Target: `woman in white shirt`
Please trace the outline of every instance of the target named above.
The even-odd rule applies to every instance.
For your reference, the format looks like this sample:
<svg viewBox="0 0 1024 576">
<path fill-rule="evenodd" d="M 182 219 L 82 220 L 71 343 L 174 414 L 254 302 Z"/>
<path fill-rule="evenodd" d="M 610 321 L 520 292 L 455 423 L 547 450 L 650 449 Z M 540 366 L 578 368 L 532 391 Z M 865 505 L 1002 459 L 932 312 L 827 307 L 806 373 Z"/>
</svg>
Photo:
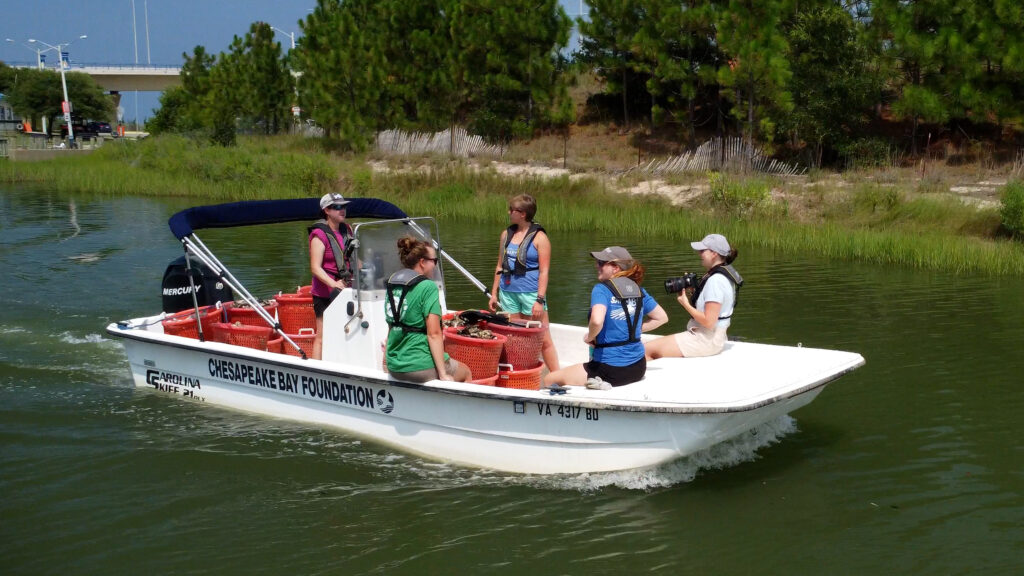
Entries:
<svg viewBox="0 0 1024 576">
<path fill-rule="evenodd" d="M 727 340 L 727 332 L 735 305 L 738 288 L 743 284 L 742 276 L 731 266 L 738 252 L 730 246 L 726 238 L 719 234 L 709 234 L 699 242 L 692 242 L 691 247 L 698 252 L 702 265 L 707 271 L 697 282 L 695 287 L 680 291 L 677 300 L 691 316 L 686 331 L 651 341 L 645 345 L 645 353 L 648 360 L 664 357 L 695 357 L 716 355 L 722 351 Z"/>
</svg>

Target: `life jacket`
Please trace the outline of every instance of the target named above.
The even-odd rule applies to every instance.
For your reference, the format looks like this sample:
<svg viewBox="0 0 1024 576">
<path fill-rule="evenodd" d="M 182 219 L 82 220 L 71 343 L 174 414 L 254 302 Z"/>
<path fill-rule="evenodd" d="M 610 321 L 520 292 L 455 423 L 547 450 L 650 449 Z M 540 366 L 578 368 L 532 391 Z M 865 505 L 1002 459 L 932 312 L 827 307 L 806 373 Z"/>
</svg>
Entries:
<svg viewBox="0 0 1024 576">
<path fill-rule="evenodd" d="M 321 219 L 316 222 L 307 229 L 307 235 L 312 233 L 313 229 L 318 229 L 324 233 L 328 241 L 328 247 L 331 251 L 338 269 L 337 273 L 334 274 L 336 280 L 343 280 L 347 282 L 351 279 L 352 275 L 351 256 L 351 251 L 354 247 L 354 243 L 350 242 L 351 233 L 351 229 L 346 222 L 339 229 L 348 251 L 343 250 L 339 244 L 335 235 L 325 220 Z"/>
<path fill-rule="evenodd" d="M 744 282 L 742 277 L 734 267 L 728 264 L 722 264 L 712 268 L 709 272 L 699 279 L 690 300 L 692 305 L 696 306 L 698 298 L 708 280 L 715 274 L 720 274 L 726 277 L 734 286 L 734 297 L 733 312 L 738 302 L 738 291 Z M 719 316 L 719 320 L 731 318 L 732 312 L 727 316 Z"/>
<path fill-rule="evenodd" d="M 616 296 L 625 314 L 629 337 L 625 340 L 621 341 L 598 343 L 592 345 L 596 348 L 616 347 L 638 342 L 640 338 L 636 329 L 640 324 L 643 313 L 643 294 L 639 286 L 632 280 L 627 277 L 618 277 L 601 282 Z M 631 303 L 634 307 L 631 315 L 629 308 Z"/>
<path fill-rule="evenodd" d="M 414 287 L 428 278 L 410 269 L 403 269 L 392 274 L 386 282 L 387 304 L 391 313 L 386 322 L 392 327 L 400 327 L 403 331 L 426 334 L 426 327 L 411 326 L 403 322 L 401 318 L 401 312 L 406 296 Z M 401 289 L 397 304 L 394 299 L 394 289 Z"/>
<path fill-rule="evenodd" d="M 515 261 L 514 268 L 509 267 L 507 255 L 507 250 L 515 233 L 518 229 L 517 226 L 509 226 L 506 231 L 506 236 L 504 244 L 502 248 L 502 270 L 501 275 L 504 276 L 511 274 L 518 277 L 523 276 L 529 271 L 534 271 L 539 270 L 539 267 L 527 267 L 527 253 L 529 248 L 538 232 L 545 231 L 543 227 L 536 223 L 531 223 L 522 241 L 520 242 Z"/>
</svg>

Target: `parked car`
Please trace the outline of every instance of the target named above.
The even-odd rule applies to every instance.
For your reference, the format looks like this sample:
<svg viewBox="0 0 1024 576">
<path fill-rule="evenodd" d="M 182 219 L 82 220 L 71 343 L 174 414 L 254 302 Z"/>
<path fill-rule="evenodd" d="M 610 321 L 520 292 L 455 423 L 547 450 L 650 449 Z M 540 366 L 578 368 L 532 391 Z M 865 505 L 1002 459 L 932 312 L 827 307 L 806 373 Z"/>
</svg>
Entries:
<svg viewBox="0 0 1024 576">
<path fill-rule="evenodd" d="M 107 122 L 96 122 L 95 121 L 86 123 L 84 131 L 102 135 L 105 134 L 112 134 L 112 129 L 111 125 Z"/>
<path fill-rule="evenodd" d="M 100 136 L 112 136 L 112 128 L 108 122 L 102 122 L 92 121 L 83 123 L 75 120 L 72 124 L 74 132 L 76 138 L 94 138 Z M 68 135 L 67 124 L 61 125 L 61 136 L 66 138 Z"/>
</svg>

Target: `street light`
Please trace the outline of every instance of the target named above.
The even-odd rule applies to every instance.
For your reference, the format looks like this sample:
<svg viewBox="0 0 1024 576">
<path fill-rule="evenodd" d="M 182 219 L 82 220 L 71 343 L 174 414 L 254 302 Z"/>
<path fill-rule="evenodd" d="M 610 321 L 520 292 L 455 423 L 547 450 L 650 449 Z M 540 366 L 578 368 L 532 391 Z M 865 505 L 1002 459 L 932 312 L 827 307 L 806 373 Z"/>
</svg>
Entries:
<svg viewBox="0 0 1024 576">
<path fill-rule="evenodd" d="M 297 79 L 298 73 L 290 65 L 290 72 L 296 82 L 294 87 L 295 97 L 295 104 L 292 108 L 293 116 L 293 124 L 297 124 L 299 120 L 298 91 Z M 291 50 L 293 53 L 296 47 L 295 42 L 295 32 L 290 33 L 274 26 L 269 26 L 274 30 L 289 37 L 291 42 Z"/>
<path fill-rule="evenodd" d="M 42 50 L 30 47 L 26 44 L 20 44 L 36 54 L 37 58 L 37 69 L 43 69 L 42 56 L 41 58 L 42 53 L 47 51 L 50 49 Z M 6 38 L 6 41 L 12 43 L 17 43 L 16 41 L 10 38 Z"/>
<path fill-rule="evenodd" d="M 291 42 L 291 49 L 294 50 L 296 46 L 295 43 L 295 32 L 290 33 L 283 30 L 277 27 L 271 26 L 272 29 L 283 34 L 284 35 L 289 37 Z"/>
<path fill-rule="evenodd" d="M 34 39 L 29 39 L 28 43 L 39 43 L 57 51 L 61 76 L 64 100 L 63 106 L 64 112 L 64 118 L 68 129 L 69 147 L 74 147 L 74 136 L 71 118 L 71 103 L 69 99 L 66 82 L 65 71 L 65 65 L 63 57 L 63 48 L 69 46 L 74 40 L 70 42 L 56 45 L 56 46 Z M 81 35 L 77 39 L 86 39 L 87 35 Z"/>
</svg>

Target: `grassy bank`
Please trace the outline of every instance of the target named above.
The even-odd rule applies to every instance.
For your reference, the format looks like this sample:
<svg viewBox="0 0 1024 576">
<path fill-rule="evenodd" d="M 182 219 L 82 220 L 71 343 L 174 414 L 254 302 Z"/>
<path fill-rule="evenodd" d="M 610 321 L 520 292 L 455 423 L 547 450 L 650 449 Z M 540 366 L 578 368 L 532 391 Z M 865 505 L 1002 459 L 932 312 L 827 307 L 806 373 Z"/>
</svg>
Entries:
<svg viewBox="0 0 1024 576">
<path fill-rule="evenodd" d="M 341 157 L 322 148 L 320 141 L 288 138 L 243 139 L 237 148 L 208 147 L 183 138 L 166 137 L 135 143 L 111 142 L 91 155 L 39 163 L 0 162 L 0 182 L 40 185 L 61 191 L 124 195 L 189 196 L 201 203 L 248 199 L 318 196 L 333 189 L 351 196 L 373 196 L 390 200 L 410 213 L 445 215 L 496 225 L 504 222 L 507 197 L 521 193 L 533 194 L 541 204 L 544 225 L 553 230 L 622 233 L 632 237 L 653 236 L 685 241 L 715 230 L 724 233 L 738 246 L 762 246 L 795 255 L 815 254 L 827 257 L 963 273 L 1024 276 L 1024 246 L 1019 242 L 998 238 L 999 208 L 969 206 L 948 195 L 937 194 L 934 180 L 903 180 L 883 171 L 852 174 L 840 183 L 822 175 L 784 180 L 758 176 L 739 179 L 718 174 L 675 176 L 668 183 L 703 192 L 684 205 L 663 194 L 623 194 L 640 175 L 612 179 L 601 173 L 555 178 L 501 176 L 496 171 L 442 158 L 416 158 L 393 164 L 387 171 L 371 171 L 367 157 Z"/>
</svg>

